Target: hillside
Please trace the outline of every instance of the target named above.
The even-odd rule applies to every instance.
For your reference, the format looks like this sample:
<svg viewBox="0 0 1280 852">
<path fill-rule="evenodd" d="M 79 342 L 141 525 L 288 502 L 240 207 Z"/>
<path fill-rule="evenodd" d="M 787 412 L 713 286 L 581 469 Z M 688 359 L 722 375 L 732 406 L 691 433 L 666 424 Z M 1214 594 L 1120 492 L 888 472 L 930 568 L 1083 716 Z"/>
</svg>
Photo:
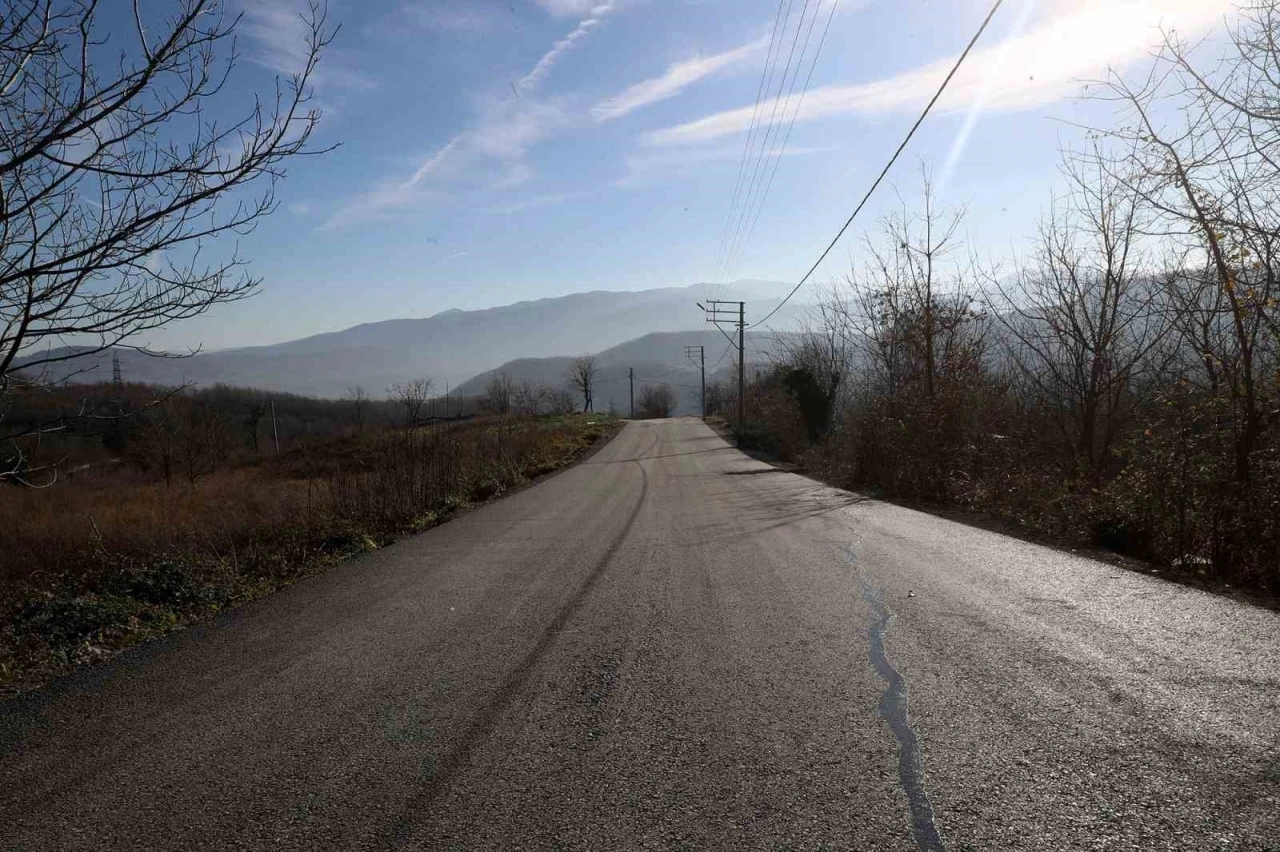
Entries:
<svg viewBox="0 0 1280 852">
<path fill-rule="evenodd" d="M 713 329 L 682 332 L 654 332 L 599 352 L 596 356 L 597 370 L 596 406 L 602 411 L 613 410 L 625 417 L 629 412 L 629 390 L 628 368 L 634 369 L 637 400 L 643 386 L 650 383 L 670 384 L 677 393 L 678 403 L 677 414 L 699 414 L 700 372 L 697 364 L 684 358 L 684 346 L 704 346 L 707 360 L 707 382 L 727 382 L 734 378 L 733 352 L 725 352 L 729 345 L 725 337 Z M 553 357 L 516 359 L 479 374 L 458 386 L 458 392 L 466 396 L 483 395 L 494 373 L 505 372 L 517 383 L 527 382 L 550 387 L 564 387 L 566 372 L 574 356 L 562 355 Z M 748 366 L 768 360 L 777 348 L 777 334 L 748 332 L 746 340 Z"/>
<path fill-rule="evenodd" d="M 442 390 L 515 358 L 542 358 L 606 350 L 650 333 L 693 329 L 695 337 L 706 327 L 695 302 L 711 297 L 748 299 L 748 316 L 764 316 L 788 288 L 777 282 L 742 281 L 723 287 L 707 284 L 629 292 L 594 291 L 473 311 L 449 310 L 427 318 L 386 320 L 272 345 L 223 350 L 178 358 L 154 357 L 119 349 L 122 371 L 127 381 L 167 385 L 186 383 L 201 386 L 223 383 L 330 398 L 340 397 L 348 387 L 358 385 L 378 397 L 393 383 L 426 375 Z M 66 361 L 52 377 L 78 373 L 77 381 L 107 381 L 112 373 L 110 351 Z M 804 311 L 803 306 L 789 304 L 770 323 L 774 329 L 788 329 Z"/>
</svg>

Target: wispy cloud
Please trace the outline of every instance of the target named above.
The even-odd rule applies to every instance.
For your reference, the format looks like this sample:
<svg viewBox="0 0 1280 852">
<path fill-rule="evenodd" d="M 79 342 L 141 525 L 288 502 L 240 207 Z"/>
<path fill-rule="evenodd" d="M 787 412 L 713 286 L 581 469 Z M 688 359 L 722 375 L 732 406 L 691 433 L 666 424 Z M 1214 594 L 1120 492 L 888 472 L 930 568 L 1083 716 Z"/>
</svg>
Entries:
<svg viewBox="0 0 1280 852">
<path fill-rule="evenodd" d="M 498 19 L 494 7 L 473 0 L 411 0 L 400 4 L 394 15 L 420 27 L 435 31 L 464 32 L 482 32 L 491 29 Z"/>
<path fill-rule="evenodd" d="M 378 15 L 364 25 L 363 35 L 381 42 L 406 39 L 419 40 L 425 34 L 453 38 L 492 35 L 504 30 L 508 32 L 521 27 L 525 13 L 508 0 L 399 0 L 392 8 Z"/>
<path fill-rule="evenodd" d="M 247 55 L 250 60 L 284 76 L 295 74 L 304 69 L 307 59 L 311 30 L 307 20 L 312 11 L 308 0 L 240 0 L 242 18 L 236 31 L 248 39 L 252 48 Z M 336 60 L 331 49 L 317 66 L 310 82 L 319 87 L 334 87 L 361 92 L 373 88 L 374 83 L 370 78 Z"/>
<path fill-rule="evenodd" d="M 626 159 L 627 173 L 622 177 L 612 182 L 618 188 L 637 188 L 659 182 L 666 182 L 675 177 L 694 173 L 710 164 L 738 162 L 742 154 L 741 144 L 719 144 L 712 146 L 701 146 L 689 149 L 663 150 L 649 153 L 628 155 Z M 813 155 L 840 150 L 840 145 L 791 146 L 782 154 L 786 157 Z"/>
<path fill-rule="evenodd" d="M 407 190 L 411 189 L 427 176 L 432 174 L 439 170 L 451 154 L 462 140 L 462 135 L 454 137 L 438 150 L 421 163 L 410 178 L 400 185 L 400 190 Z"/>
<path fill-rule="evenodd" d="M 607 0 L 590 8 L 586 15 L 569 34 L 555 42 L 551 49 L 545 53 L 528 73 L 515 84 L 517 91 L 523 93 L 538 88 L 550 73 L 555 64 L 568 52 L 600 25 L 602 21 L 616 6 L 616 0 Z"/>
<path fill-rule="evenodd" d="M 1077 92 L 1081 80 L 1100 77 L 1108 67 L 1122 66 L 1147 55 L 1158 34 L 1157 26 L 1176 27 L 1184 36 L 1202 32 L 1233 11 L 1235 0 L 1133 0 L 1119 3 L 1102 0 L 1085 0 L 1059 16 L 995 46 L 976 50 L 953 80 L 939 106 L 945 110 L 964 110 L 980 103 L 993 112 L 1028 109 L 1056 102 Z M 888 78 L 865 83 L 821 86 L 808 92 L 797 121 L 809 121 L 837 115 L 878 114 L 920 107 L 931 95 L 955 59 L 951 56 Z M 748 130 L 755 107 L 745 106 L 646 134 L 645 141 L 654 145 L 686 144 L 716 139 Z M 992 69 L 1002 67 L 1018 71 L 992 75 Z M 761 113 L 774 114 L 771 101 Z"/>
<path fill-rule="evenodd" d="M 465 169 L 482 164 L 490 189 L 508 190 L 529 182 L 534 175 L 525 158 L 530 149 L 549 135 L 570 123 L 569 117 L 557 101 L 536 97 L 537 91 L 561 56 L 594 29 L 615 8 L 614 0 L 592 5 L 587 15 L 568 36 L 556 42 L 515 86 L 519 97 L 504 96 L 483 98 L 478 101 L 477 117 L 472 126 L 458 133 L 420 163 L 407 179 L 384 181 L 381 186 L 353 198 L 336 210 L 321 227 L 333 229 L 380 220 L 390 214 L 412 209 L 424 200 L 441 196 L 440 191 L 430 191 L 423 184 L 429 177 L 456 176 Z"/>
<path fill-rule="evenodd" d="M 426 177 L 439 173 L 464 141 L 462 134 L 451 139 L 420 163 L 418 167 L 410 177 L 400 182 L 390 182 L 350 199 L 336 211 L 320 226 L 320 230 L 331 230 L 357 224 L 364 224 L 384 218 L 386 214 L 411 208 L 429 199 L 442 200 L 444 193 L 424 191 L 419 185 Z"/>
<path fill-rule="evenodd" d="M 495 205 L 489 208 L 489 212 L 500 215 L 512 215 L 530 210 L 562 203 L 589 195 L 586 190 L 547 193 L 532 195 Z"/>
<path fill-rule="evenodd" d="M 770 38 L 766 36 L 736 48 L 710 56 L 699 56 L 672 64 L 661 76 L 632 85 L 618 95 L 603 100 L 592 109 L 592 115 L 598 120 L 605 121 L 626 115 L 636 110 L 679 94 L 688 86 L 711 75 L 755 57 L 769 45 Z"/>
<path fill-rule="evenodd" d="M 601 0 L 537 0 L 538 5 L 553 15 L 562 17 L 579 16 L 589 13 L 600 4 Z"/>
</svg>

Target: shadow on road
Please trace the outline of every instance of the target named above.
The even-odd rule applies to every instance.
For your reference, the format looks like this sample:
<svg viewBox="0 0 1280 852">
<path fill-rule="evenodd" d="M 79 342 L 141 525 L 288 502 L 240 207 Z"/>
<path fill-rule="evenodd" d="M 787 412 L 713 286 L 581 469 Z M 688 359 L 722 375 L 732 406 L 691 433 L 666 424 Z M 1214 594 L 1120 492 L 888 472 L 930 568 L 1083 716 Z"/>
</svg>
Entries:
<svg viewBox="0 0 1280 852">
<path fill-rule="evenodd" d="M 620 464 L 629 462 L 669 458 L 727 451 L 737 452 L 733 447 L 716 447 L 702 450 L 693 450 L 685 452 L 660 454 L 656 455 L 646 455 L 601 461 L 588 461 L 583 464 L 590 465 L 605 465 Z"/>
</svg>

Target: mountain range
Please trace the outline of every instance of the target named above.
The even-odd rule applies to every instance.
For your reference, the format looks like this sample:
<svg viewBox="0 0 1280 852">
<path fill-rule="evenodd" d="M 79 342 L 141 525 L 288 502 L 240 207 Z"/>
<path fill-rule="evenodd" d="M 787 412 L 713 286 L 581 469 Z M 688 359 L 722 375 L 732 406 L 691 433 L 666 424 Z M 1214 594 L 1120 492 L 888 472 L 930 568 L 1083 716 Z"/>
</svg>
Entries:
<svg viewBox="0 0 1280 852">
<path fill-rule="evenodd" d="M 109 381 L 113 353 L 119 356 L 124 380 L 169 386 L 227 384 L 335 399 L 356 385 L 378 398 L 394 383 L 427 376 L 441 393 L 446 386 L 482 391 L 490 372 L 503 367 L 516 378 L 562 385 L 564 368 L 574 355 L 598 352 L 601 370 L 630 366 L 647 380 L 664 375 L 688 384 L 690 376 L 683 373 L 683 345 L 706 345 L 709 370 L 726 345 L 725 338 L 708 325 L 696 304 L 712 297 L 745 301 L 748 321 L 775 308 L 790 288 L 782 282 L 740 281 L 725 285 L 701 284 L 636 291 L 592 291 L 472 311 L 448 310 L 426 318 L 390 319 L 271 345 L 227 349 L 181 357 L 156 357 L 125 348 L 81 355 L 58 366 L 47 378 L 56 380 L 73 375 L 80 382 Z M 807 307 L 789 302 L 769 321 L 770 330 L 784 331 L 796 328 Z M 622 411 L 627 396 L 618 396 L 615 380 L 607 376 L 596 398 L 606 402 L 611 394 Z M 52 354 L 76 354 L 74 346 Z"/>
</svg>

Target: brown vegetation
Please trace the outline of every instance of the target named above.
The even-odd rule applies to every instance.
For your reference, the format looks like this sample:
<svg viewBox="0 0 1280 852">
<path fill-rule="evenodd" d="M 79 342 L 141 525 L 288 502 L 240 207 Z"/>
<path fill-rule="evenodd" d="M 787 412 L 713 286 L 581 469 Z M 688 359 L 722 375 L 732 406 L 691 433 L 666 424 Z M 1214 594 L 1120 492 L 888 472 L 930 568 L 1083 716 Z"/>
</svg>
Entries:
<svg viewBox="0 0 1280 852">
<path fill-rule="evenodd" d="M 676 406 L 677 402 L 676 393 L 670 385 L 659 383 L 646 383 L 641 390 L 638 414 L 641 419 L 664 418 L 670 417 Z"/>
<path fill-rule="evenodd" d="M 253 294 L 260 281 L 247 273 L 233 246 L 221 256 L 211 248 L 218 236 L 244 233 L 275 208 L 274 188 L 293 158 L 320 151 L 310 141 L 321 114 L 311 106 L 311 84 L 320 56 L 332 36 L 321 0 L 305 6 L 295 73 L 256 93 L 240 83 L 226 84 L 235 76 L 238 17 L 211 0 L 179 0 L 149 29 L 139 17 L 132 32 L 111 32 L 101 4 L 58 0 L 14 0 L 0 16 L 0 268 L 0 441 L 7 445 L 0 459 L 0 479 L 31 479 L 52 471 L 25 453 L 30 443 L 12 439 L 56 433 L 71 418 L 102 418 L 104 412 L 83 409 L 52 422 L 28 423 L 25 431 L 3 418 L 12 393 L 66 379 L 71 352 L 56 348 L 75 341 L 81 354 L 135 344 L 141 334 Z"/>
<path fill-rule="evenodd" d="M 485 417 L 413 427 L 351 428 L 345 436 L 301 443 L 279 456 L 231 456 L 232 416 L 207 402 L 177 396 L 145 415 L 129 448 L 136 462 L 99 463 L 45 489 L 0 487 L 0 686 L 98 656 L 275 588 L 330 562 L 433 525 L 461 507 L 491 498 L 522 482 L 565 465 L 612 429 L 606 418 L 579 416 L 545 418 Z"/>
<path fill-rule="evenodd" d="M 1104 95 L 1128 110 L 1122 129 L 1095 132 L 1089 150 L 1064 154 L 1067 190 L 1050 204 L 1034 254 L 1010 274 L 974 263 L 959 238 L 960 214 L 939 210 L 927 181 L 919 214 L 904 206 L 862 250 L 867 261 L 824 298 L 811 328 L 775 365 L 758 371 L 747 391 L 744 441 L 796 460 L 832 483 L 900 498 L 967 507 L 1054 540 L 1102 545 L 1200 578 L 1280 590 L 1280 212 L 1280 134 L 1280 83 L 1271 72 L 1280 59 L 1280 3 L 1249 5 L 1225 62 L 1202 72 L 1188 48 L 1171 36 L 1141 87 L 1114 80 Z M 1156 100 L 1179 110 L 1163 125 L 1149 118 Z M 714 405 L 732 411 L 732 387 L 707 392 Z"/>
</svg>

